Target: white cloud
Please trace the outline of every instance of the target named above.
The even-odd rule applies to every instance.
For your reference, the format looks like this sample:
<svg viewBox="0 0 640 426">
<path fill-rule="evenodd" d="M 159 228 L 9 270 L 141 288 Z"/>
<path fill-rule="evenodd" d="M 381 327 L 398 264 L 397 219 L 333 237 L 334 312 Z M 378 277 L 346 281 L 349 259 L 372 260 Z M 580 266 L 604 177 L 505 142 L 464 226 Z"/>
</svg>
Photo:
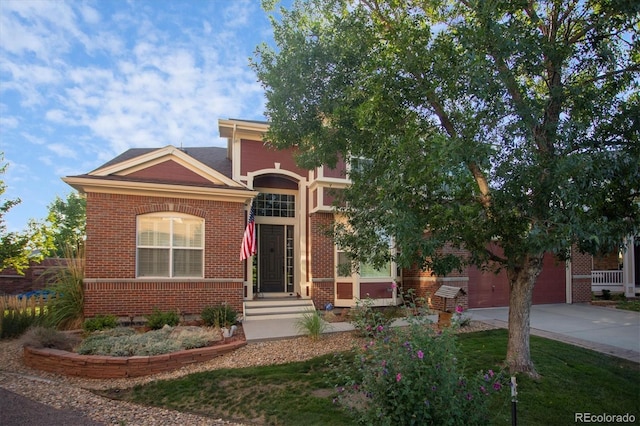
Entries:
<svg viewBox="0 0 640 426">
<path fill-rule="evenodd" d="M 223 22 L 226 27 L 234 28 L 243 27 L 250 22 L 250 18 L 256 11 L 257 3 L 249 0 L 235 0 L 223 13 Z"/>
<path fill-rule="evenodd" d="M 93 8 L 83 3 L 80 7 L 80 12 L 84 21 L 89 24 L 93 25 L 97 24 L 101 21 L 101 17 L 99 12 Z"/>
<path fill-rule="evenodd" d="M 66 144 L 58 143 L 51 143 L 46 146 L 46 148 L 56 154 L 57 156 L 62 157 L 74 159 L 77 158 L 77 153 L 75 149 Z"/>
<path fill-rule="evenodd" d="M 48 120 L 57 123 L 68 123 L 69 121 L 66 115 L 65 111 L 63 111 L 59 109 L 53 109 L 55 110 L 50 110 L 46 112 L 45 117 Z"/>
<path fill-rule="evenodd" d="M 4 116 L 0 116 L 0 135 L 3 130 L 4 130 L 8 128 L 14 128 L 18 127 L 19 123 L 19 118 L 15 116 L 8 116 L 2 115 Z"/>
<path fill-rule="evenodd" d="M 255 0 L 225 2 L 214 0 L 179 3 L 142 0 L 115 2 L 77 2 L 58 0 L 0 0 L 0 119 L 2 147 L 12 161 L 12 177 L 15 189 L 25 201 L 52 197 L 52 189 L 35 188 L 34 181 L 39 180 L 54 188 L 66 188 L 59 180 L 60 176 L 85 173 L 96 168 L 116 155 L 132 147 L 160 147 L 168 144 L 188 146 L 223 146 L 224 142 L 218 136 L 217 118 L 238 118 L 261 119 L 264 106 L 264 94 L 253 72 L 248 67 L 248 58 L 264 35 L 266 19 Z"/>
</svg>

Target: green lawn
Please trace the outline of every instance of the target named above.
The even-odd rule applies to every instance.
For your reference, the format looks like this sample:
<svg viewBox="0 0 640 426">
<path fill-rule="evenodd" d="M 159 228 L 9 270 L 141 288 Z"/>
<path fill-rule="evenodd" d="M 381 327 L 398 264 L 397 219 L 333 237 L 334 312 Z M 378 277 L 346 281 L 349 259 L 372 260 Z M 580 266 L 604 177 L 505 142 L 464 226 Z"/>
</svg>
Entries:
<svg viewBox="0 0 640 426">
<path fill-rule="evenodd" d="M 213 371 L 195 374 L 175 380 L 154 382 L 128 390 L 110 391 L 106 395 L 147 405 L 154 405 L 182 411 L 254 424 L 293 425 L 352 425 L 357 423 L 349 414 L 333 403 L 334 391 L 326 379 L 329 369 L 327 362 L 332 357 L 320 357 L 306 362 L 283 365 Z M 537 381 L 518 376 L 518 425 L 541 425 L 574 424 L 575 413 L 608 414 L 633 414 L 637 421 L 640 417 L 640 365 L 584 349 L 554 341 L 532 336 L 531 341 L 532 358 L 542 378 Z M 505 329 L 459 335 L 459 341 L 469 372 L 492 368 L 497 371 L 506 351 L 507 333 Z M 492 400 L 493 425 L 511 425 L 511 405 L 507 389 L 503 395 Z"/>
</svg>

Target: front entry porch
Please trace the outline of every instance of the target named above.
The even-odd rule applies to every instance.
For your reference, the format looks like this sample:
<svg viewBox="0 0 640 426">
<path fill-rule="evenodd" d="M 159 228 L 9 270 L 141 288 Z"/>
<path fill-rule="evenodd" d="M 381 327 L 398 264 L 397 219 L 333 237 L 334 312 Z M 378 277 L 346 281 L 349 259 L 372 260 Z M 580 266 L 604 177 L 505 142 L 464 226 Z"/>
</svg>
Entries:
<svg viewBox="0 0 640 426">
<path fill-rule="evenodd" d="M 243 322 L 261 320 L 286 319 L 294 319 L 301 318 L 307 312 L 316 310 L 312 299 L 303 299 L 295 297 L 288 297 L 284 298 L 280 297 L 274 297 L 272 298 L 257 299 L 244 302 L 244 317 Z"/>
</svg>

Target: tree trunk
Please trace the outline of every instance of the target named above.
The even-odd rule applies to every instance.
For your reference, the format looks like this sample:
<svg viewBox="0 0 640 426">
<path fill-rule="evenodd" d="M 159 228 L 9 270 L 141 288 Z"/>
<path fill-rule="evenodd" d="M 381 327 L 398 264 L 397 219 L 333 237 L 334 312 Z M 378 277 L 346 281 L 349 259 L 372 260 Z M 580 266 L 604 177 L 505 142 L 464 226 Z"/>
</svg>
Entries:
<svg viewBox="0 0 640 426">
<path fill-rule="evenodd" d="M 525 373 L 532 377 L 538 377 L 530 355 L 530 314 L 533 290 L 537 277 L 541 271 L 543 254 L 526 256 L 519 265 L 507 271 L 510 287 L 508 334 L 508 343 L 506 359 L 506 363 L 511 373 Z"/>
</svg>

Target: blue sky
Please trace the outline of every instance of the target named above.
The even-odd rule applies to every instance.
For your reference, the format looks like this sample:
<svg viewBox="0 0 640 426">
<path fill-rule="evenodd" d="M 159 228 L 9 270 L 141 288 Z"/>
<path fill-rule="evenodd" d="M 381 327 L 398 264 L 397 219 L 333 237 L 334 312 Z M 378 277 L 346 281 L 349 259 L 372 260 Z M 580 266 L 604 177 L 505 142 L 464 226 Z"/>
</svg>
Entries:
<svg viewBox="0 0 640 426">
<path fill-rule="evenodd" d="M 65 198 L 72 190 L 60 178 L 90 171 L 131 147 L 196 146 L 223 146 L 217 127 L 218 118 L 264 119 L 264 92 L 248 63 L 257 45 L 263 42 L 273 44 L 271 26 L 259 0 L 107 0 L 82 1 L 39 0 L 0 0 L 0 148 L 9 167 L 2 178 L 8 187 L 1 199 L 20 197 L 22 202 L 5 216 L 8 231 L 22 230 L 30 218 L 43 220 L 56 195 Z"/>
</svg>

